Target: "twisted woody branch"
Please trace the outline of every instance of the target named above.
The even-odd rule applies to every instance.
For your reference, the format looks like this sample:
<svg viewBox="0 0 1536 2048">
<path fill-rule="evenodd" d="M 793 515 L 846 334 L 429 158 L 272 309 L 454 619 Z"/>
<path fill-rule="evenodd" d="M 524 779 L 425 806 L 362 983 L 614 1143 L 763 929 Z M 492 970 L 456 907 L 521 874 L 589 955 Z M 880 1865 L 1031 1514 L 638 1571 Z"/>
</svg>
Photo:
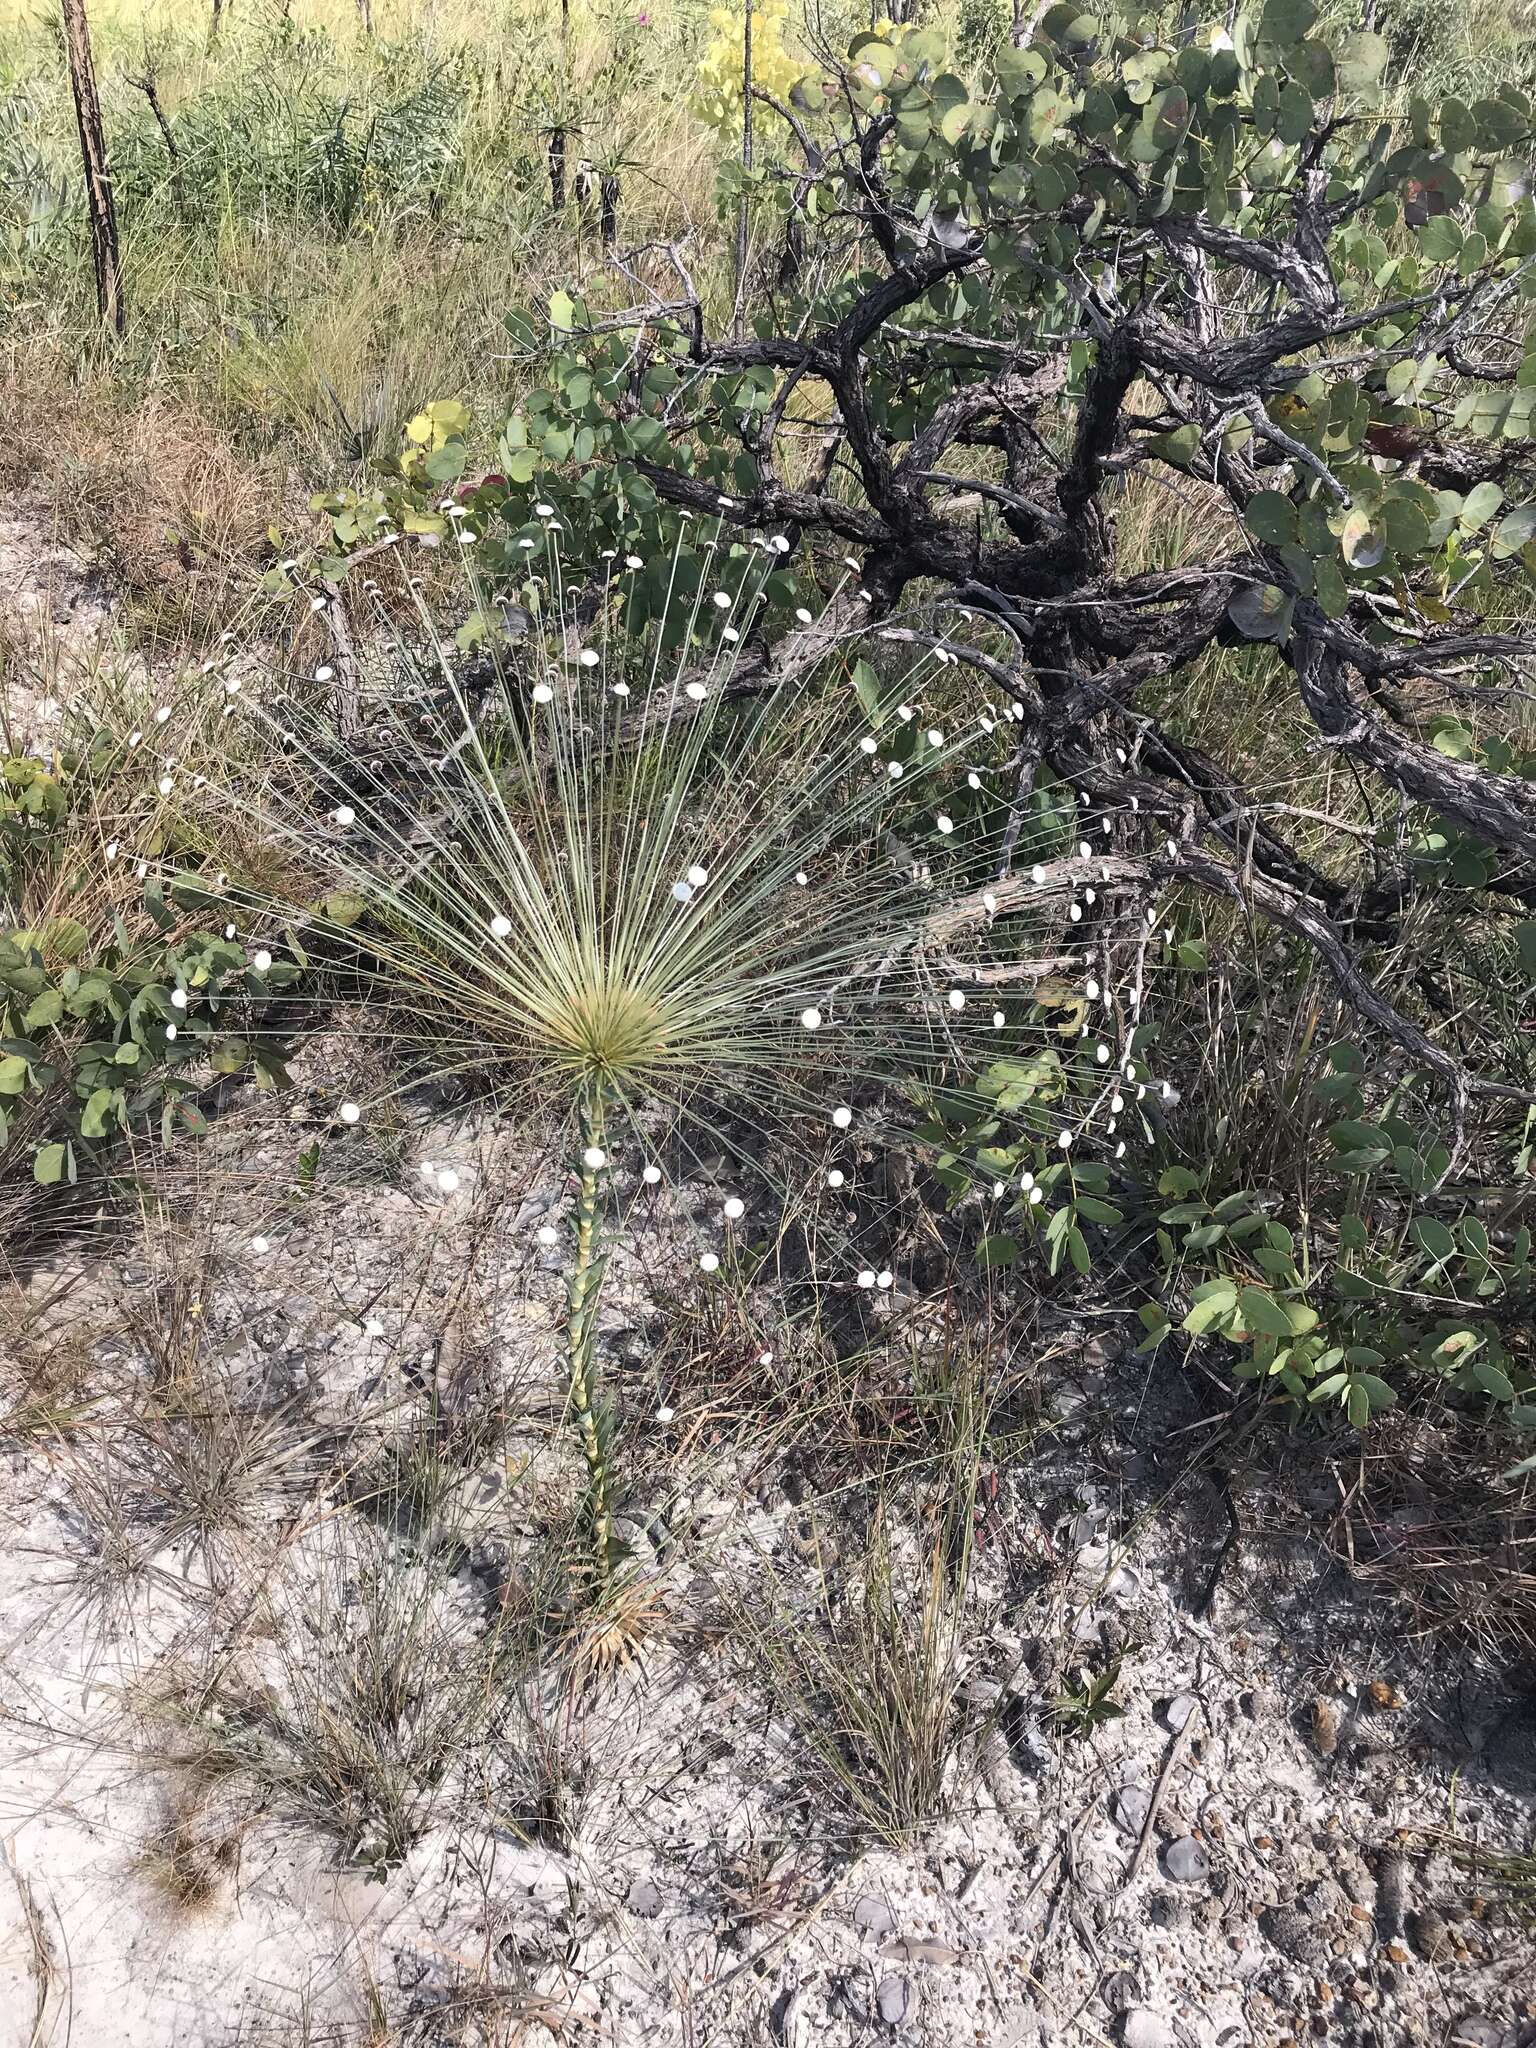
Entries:
<svg viewBox="0 0 1536 2048">
<path fill-rule="evenodd" d="M 826 279 L 751 337 L 711 340 L 696 297 L 640 325 L 617 415 L 665 423 L 630 459 L 667 505 L 858 552 L 860 589 L 742 665 L 736 685 L 808 668 L 842 637 L 888 624 L 904 605 L 956 598 L 1003 628 L 992 668 L 1022 709 L 1021 788 L 1042 770 L 1084 792 L 1131 774 L 1143 809 L 1186 819 L 1177 873 L 1302 936 L 1327 963 L 1344 997 L 1462 1094 L 1457 1064 L 1373 986 L 1362 953 L 1393 936 L 1415 892 L 1403 821 L 1420 808 L 1485 854 L 1492 912 L 1536 904 L 1536 778 L 1519 729 L 1532 669 L 1536 360 L 1526 333 L 1536 276 L 1536 223 L 1522 166 L 1536 148 L 1531 106 L 1515 91 L 1478 106 L 1413 107 L 1397 126 L 1368 110 L 1375 36 L 1333 52 L 1311 34 L 1306 0 L 1271 5 L 1257 23 L 1239 20 L 1236 52 L 1173 38 L 1161 49 L 1051 9 L 1030 49 L 1005 53 L 989 95 L 969 95 L 918 34 L 857 43 L 824 117 L 778 108 L 797 247 L 822 246 Z M 1280 664 L 1307 749 L 1334 757 L 1394 819 L 1395 848 L 1348 831 L 1308 852 L 1217 739 L 1179 733 L 1177 682 L 1197 665 L 1257 644 Z M 1196 537 L 1167 568 L 1129 562 L 1121 530 L 1137 492 L 1158 491 Z M 731 394 L 748 372 L 770 373 L 772 403 L 743 410 Z M 720 451 L 736 444 L 753 481 L 722 499 Z M 660 405 L 645 373 L 663 359 L 680 374 Z M 1445 712 L 1469 705 L 1466 741 L 1445 745 Z"/>
</svg>

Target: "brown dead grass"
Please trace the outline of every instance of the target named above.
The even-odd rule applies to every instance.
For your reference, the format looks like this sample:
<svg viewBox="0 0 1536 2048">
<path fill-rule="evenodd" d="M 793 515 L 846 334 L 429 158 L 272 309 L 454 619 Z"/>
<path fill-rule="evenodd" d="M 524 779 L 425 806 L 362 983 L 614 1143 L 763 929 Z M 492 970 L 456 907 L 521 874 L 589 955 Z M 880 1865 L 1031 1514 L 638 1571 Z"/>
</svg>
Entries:
<svg viewBox="0 0 1536 2048">
<path fill-rule="evenodd" d="M 298 529 L 310 518 L 299 480 L 275 462 L 245 453 L 196 402 L 165 390 L 127 399 L 104 374 L 75 375 L 59 362 L 35 356 L 0 383 L 0 489 L 47 501 L 58 537 L 94 553 L 123 602 L 136 636 L 149 648 L 205 641 L 250 609 L 256 580 L 275 552 L 267 530 L 274 520 Z"/>
</svg>

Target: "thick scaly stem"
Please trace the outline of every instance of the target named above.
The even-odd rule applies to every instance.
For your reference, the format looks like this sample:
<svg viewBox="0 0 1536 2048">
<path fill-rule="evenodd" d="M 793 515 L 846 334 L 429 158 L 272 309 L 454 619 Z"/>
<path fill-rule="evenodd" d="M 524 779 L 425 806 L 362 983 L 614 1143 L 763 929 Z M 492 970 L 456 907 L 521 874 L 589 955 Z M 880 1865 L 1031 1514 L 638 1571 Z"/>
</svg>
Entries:
<svg viewBox="0 0 1536 2048">
<path fill-rule="evenodd" d="M 592 1544 L 599 1589 L 606 1592 L 612 1573 L 612 1515 L 606 1433 L 596 1396 L 596 1321 L 602 1274 L 600 1247 L 602 1167 L 590 1162 L 601 1157 L 604 1129 L 601 1099 L 590 1104 L 583 1119 L 576 1254 L 569 1282 L 566 1345 L 568 1408 L 579 1438 L 588 1473 Z"/>
</svg>

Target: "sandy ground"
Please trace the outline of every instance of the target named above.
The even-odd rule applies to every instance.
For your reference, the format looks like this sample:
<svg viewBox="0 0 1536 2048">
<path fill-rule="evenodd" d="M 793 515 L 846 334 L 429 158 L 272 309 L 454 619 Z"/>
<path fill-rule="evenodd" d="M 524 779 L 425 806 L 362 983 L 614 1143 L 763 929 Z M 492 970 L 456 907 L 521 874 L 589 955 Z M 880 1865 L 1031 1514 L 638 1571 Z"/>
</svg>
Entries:
<svg viewBox="0 0 1536 2048">
<path fill-rule="evenodd" d="M 1302 2041 L 1519 2048 L 1536 2041 L 1536 1942 L 1439 1835 L 1529 1853 L 1536 1819 L 1536 1706 L 1505 1658 L 1421 1619 L 1370 1571 L 1423 1534 L 1413 1508 L 1343 1563 L 1348 1444 L 1250 1445 L 1232 1468 L 1205 1453 L 1221 1423 L 1196 1375 L 1133 1355 L 1131 1319 L 1026 1316 L 996 1340 L 986 1383 L 1020 1383 L 1013 1454 L 981 1469 L 970 1583 L 953 1625 L 950 1759 L 934 1812 L 899 1845 L 870 1824 L 877 1768 L 845 1739 L 825 1658 L 848 1662 L 875 1542 L 873 1473 L 849 1430 L 783 1424 L 821 1372 L 763 1290 L 728 1308 L 698 1279 L 694 1243 L 719 1207 L 717 1187 L 669 1187 L 615 1254 L 604 1310 L 603 1368 L 621 1403 L 624 1533 L 639 1614 L 634 1655 L 606 1661 L 562 1588 L 576 1486 L 555 1355 L 562 1263 L 534 1227 L 569 1214 L 565 1177 L 487 1124 L 425 1120 L 337 1143 L 323 1057 L 288 1098 L 236 1103 L 150 1226 L 90 1227 L 20 1276 L 0 1341 L 9 1413 L 0 1454 L 0 2048 L 328 2042 L 919 2043 L 938 2048 L 1062 2043 L 1274 2048 Z M 892 1609 L 910 1646 L 929 1589 L 938 1466 L 916 1438 L 908 1477 L 878 1490 Z M 65 664 L 111 625 L 79 559 L 17 549 L 18 512 L 0 523 L 0 562 L 17 606 L 67 623 Z M 931 1304 L 897 1292 L 879 1401 L 890 1404 L 935 1334 Z M 1056 1705 L 1085 1670 L 1110 1675 L 1114 1715 L 1085 1726 Z M 379 1480 L 414 1445 L 411 1488 Z M 294 1163 L 318 1139 L 322 1165 L 309 1188 Z M 873 1663 L 867 1685 L 895 1688 L 899 1669 Z"/>
</svg>

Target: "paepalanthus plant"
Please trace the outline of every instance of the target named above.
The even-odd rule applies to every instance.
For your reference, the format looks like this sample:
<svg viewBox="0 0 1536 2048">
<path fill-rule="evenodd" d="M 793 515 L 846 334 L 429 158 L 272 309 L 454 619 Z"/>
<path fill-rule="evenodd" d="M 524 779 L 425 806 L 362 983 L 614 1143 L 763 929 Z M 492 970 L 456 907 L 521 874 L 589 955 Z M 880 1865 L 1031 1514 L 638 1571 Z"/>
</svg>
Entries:
<svg viewBox="0 0 1536 2048">
<path fill-rule="evenodd" d="M 797 670 L 765 679 L 741 656 L 787 543 L 773 533 L 732 541 L 719 520 L 700 523 L 663 564 L 672 604 L 650 634 L 623 628 L 627 585 L 658 566 L 614 554 L 579 592 L 565 589 L 559 520 L 537 506 L 515 595 L 479 572 L 474 519 L 449 510 L 469 579 L 455 615 L 474 622 L 456 645 L 395 546 L 381 547 L 346 636 L 348 674 L 328 660 L 288 687 L 242 697 L 265 727 L 275 766 L 268 788 L 237 793 L 326 885 L 316 904 L 253 904 L 275 932 L 285 927 L 368 998 L 401 1079 L 476 1075 L 505 1110 L 533 1107 L 558 1122 L 577 1185 L 564 1335 L 568 1406 L 587 1471 L 592 1572 L 606 1586 L 616 1564 L 610 1410 L 596 1382 L 596 1340 L 605 1258 L 625 1185 L 639 1191 L 663 1179 L 657 1157 L 740 1152 L 746 1134 L 762 1171 L 798 1159 L 845 1210 L 856 1174 L 855 1147 L 905 1142 L 936 1096 L 978 1103 L 981 1072 L 1022 1043 L 1036 1056 L 1026 1105 L 1060 1156 L 1117 1128 L 1109 1108 L 1137 1067 L 1137 1013 L 1107 984 L 1069 1045 L 1036 1002 L 1043 979 L 1089 957 L 1069 950 L 1085 896 L 1100 947 L 1122 918 L 1144 946 L 1153 876 L 1109 871 L 1095 856 L 1076 808 L 1035 814 L 1024 841 L 1053 859 L 993 885 L 1003 840 L 1010 856 L 1021 832 L 997 773 L 1018 708 L 941 633 L 893 630 L 894 676 L 856 657 L 858 634 L 828 636 L 817 682 Z M 850 1287 L 892 1285 L 839 1226 L 820 1234 Z M 824 611 L 859 598 L 856 572 L 846 564 Z M 337 687 L 350 696 L 344 739 L 335 720 Z M 727 1227 L 745 1210 L 734 1195 L 722 1208 Z M 713 1273 L 722 1253 L 709 1245 L 698 1264 Z"/>
</svg>

